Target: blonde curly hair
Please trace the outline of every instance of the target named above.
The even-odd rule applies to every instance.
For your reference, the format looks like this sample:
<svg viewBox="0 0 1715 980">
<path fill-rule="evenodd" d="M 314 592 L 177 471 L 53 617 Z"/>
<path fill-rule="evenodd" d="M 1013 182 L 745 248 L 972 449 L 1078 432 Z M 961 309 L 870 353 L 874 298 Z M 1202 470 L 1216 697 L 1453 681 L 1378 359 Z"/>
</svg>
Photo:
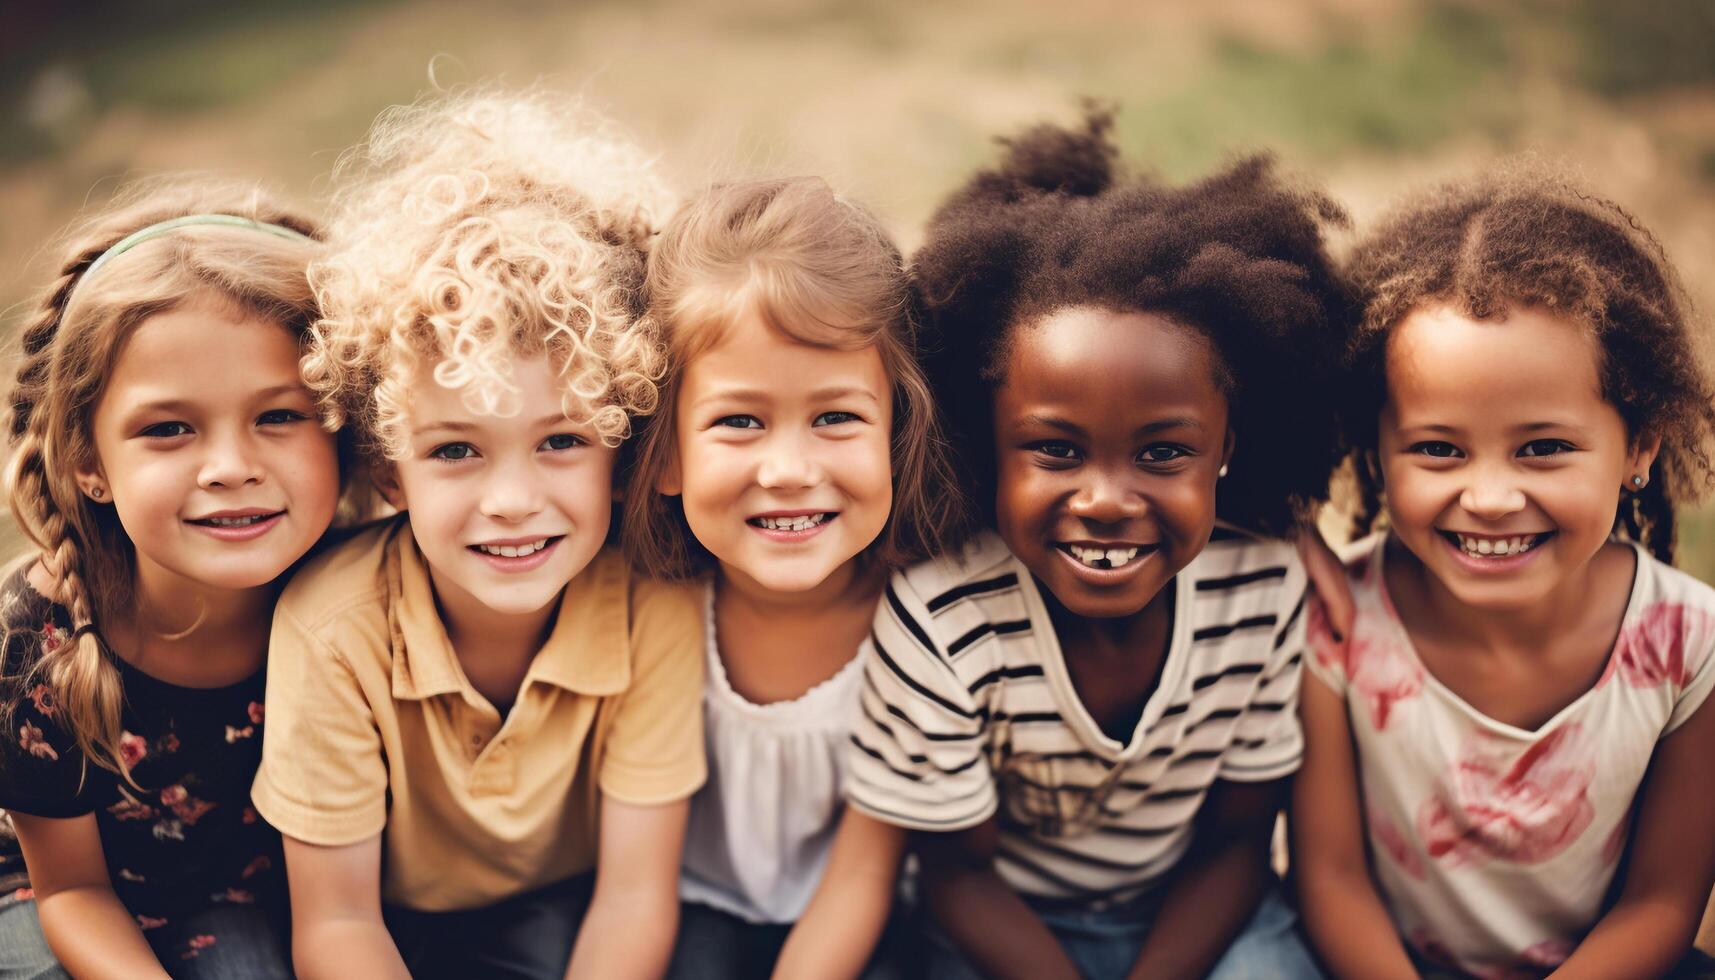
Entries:
<svg viewBox="0 0 1715 980">
<path fill-rule="evenodd" d="M 389 109 L 336 169 L 329 252 L 309 273 L 324 311 L 302 371 L 330 414 L 361 429 L 371 450 L 395 460 L 404 454 L 404 421 L 417 368 L 428 364 L 433 382 L 460 392 L 469 410 L 506 418 L 521 410 L 519 389 L 512 381 L 514 357 L 548 352 L 562 377 L 562 407 L 569 420 L 594 427 L 605 445 L 616 446 L 629 434 L 631 418 L 653 412 L 666 357 L 644 300 L 644 254 L 665 200 L 651 160 L 587 109 L 543 93 L 474 92 Z"/>
</svg>

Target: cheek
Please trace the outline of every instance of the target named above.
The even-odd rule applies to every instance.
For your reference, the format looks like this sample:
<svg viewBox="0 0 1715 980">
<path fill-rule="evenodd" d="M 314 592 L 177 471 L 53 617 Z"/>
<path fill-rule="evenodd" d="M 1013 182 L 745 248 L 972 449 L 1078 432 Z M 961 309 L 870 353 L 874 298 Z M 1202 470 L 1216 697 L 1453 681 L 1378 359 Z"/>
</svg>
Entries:
<svg viewBox="0 0 1715 980">
<path fill-rule="evenodd" d="M 682 444 L 679 456 L 682 504 L 688 515 L 721 507 L 733 501 L 748 484 L 746 455 L 742 447 L 717 445 L 695 440 Z"/>
<path fill-rule="evenodd" d="M 1057 494 L 1057 474 L 1030 465 L 1021 460 L 1003 457 L 998 466 L 995 493 L 996 523 L 1003 528 L 1025 527 L 1041 521 L 1047 517 Z"/>
</svg>

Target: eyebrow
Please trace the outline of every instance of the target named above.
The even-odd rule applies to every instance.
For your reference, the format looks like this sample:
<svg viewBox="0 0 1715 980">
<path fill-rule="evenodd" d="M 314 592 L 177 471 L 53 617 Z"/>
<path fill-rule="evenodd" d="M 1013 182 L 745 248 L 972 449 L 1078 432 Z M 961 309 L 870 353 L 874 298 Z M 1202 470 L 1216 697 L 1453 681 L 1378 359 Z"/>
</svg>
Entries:
<svg viewBox="0 0 1715 980">
<path fill-rule="evenodd" d="M 1153 435 L 1165 431 L 1181 428 L 1204 429 L 1203 424 L 1197 420 L 1189 417 L 1171 417 L 1150 422 L 1138 427 L 1133 433 L 1134 437 Z M 1068 420 L 1052 416 L 1031 414 L 1026 416 L 1023 421 L 1028 425 L 1037 425 L 1055 429 L 1072 434 L 1081 435 L 1086 433 L 1082 427 Z"/>
<path fill-rule="evenodd" d="M 1582 430 L 1581 426 L 1573 422 L 1548 420 L 1529 423 L 1512 427 L 1510 431 L 1522 433 L 1529 433 L 1559 429 Z M 1451 435 L 1461 435 L 1464 430 L 1454 426 L 1436 423 L 1416 425 L 1412 424 L 1402 424 L 1397 428 L 1402 431 L 1420 431 L 1428 433 Z"/>
<path fill-rule="evenodd" d="M 481 432 L 483 426 L 477 423 L 452 420 L 433 420 L 420 425 L 412 425 L 412 435 L 421 435 L 433 432 L 447 432 L 457 434 Z M 565 425 L 574 425 L 572 421 L 563 414 L 557 413 L 542 417 L 527 425 L 531 429 L 539 429 Z"/>
<path fill-rule="evenodd" d="M 773 397 L 773 393 L 762 388 L 721 388 L 692 402 L 693 408 L 710 402 L 725 401 L 745 402 L 766 401 Z M 813 401 L 833 400 L 846 397 L 857 397 L 877 404 L 881 401 L 866 387 L 855 385 L 833 385 L 816 389 L 808 393 L 808 398 Z"/>
<path fill-rule="evenodd" d="M 140 403 L 127 414 L 127 418 L 158 414 L 190 414 L 198 407 L 195 402 L 180 398 L 161 398 Z M 251 399 L 255 401 L 267 401 L 289 394 L 303 395 L 313 401 L 314 397 L 307 387 L 300 382 L 290 382 L 257 391 Z"/>
</svg>

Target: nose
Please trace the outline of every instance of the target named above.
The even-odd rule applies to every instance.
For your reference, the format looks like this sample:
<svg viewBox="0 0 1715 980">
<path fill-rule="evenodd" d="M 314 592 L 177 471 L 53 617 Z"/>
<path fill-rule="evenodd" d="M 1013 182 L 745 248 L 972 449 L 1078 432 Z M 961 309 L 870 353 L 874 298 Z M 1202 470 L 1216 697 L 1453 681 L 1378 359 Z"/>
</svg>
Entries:
<svg viewBox="0 0 1715 980">
<path fill-rule="evenodd" d="M 779 433 L 771 437 L 761 449 L 762 455 L 757 472 L 757 484 L 770 489 L 799 489 L 817 486 L 822 480 L 822 467 L 804 441 L 788 433 Z"/>
<path fill-rule="evenodd" d="M 1510 468 L 1504 465 L 1489 465 L 1472 468 L 1470 480 L 1461 492 L 1459 500 L 1460 506 L 1470 514 L 1488 520 L 1499 519 L 1523 509 L 1526 505 L 1526 498 Z"/>
<path fill-rule="evenodd" d="M 479 509 L 484 516 L 508 523 L 522 522 L 538 514 L 543 508 L 544 496 L 539 476 L 528 462 L 491 466 L 484 479 Z"/>
<path fill-rule="evenodd" d="M 247 432 L 225 433 L 213 433 L 204 443 L 207 448 L 198 475 L 198 485 L 204 489 L 224 488 L 230 489 L 263 482 L 264 470 L 255 440 Z"/>
<path fill-rule="evenodd" d="M 1089 472 L 1087 481 L 1083 483 L 1069 501 L 1068 508 L 1073 515 L 1083 519 L 1106 524 L 1114 524 L 1146 514 L 1147 505 L 1143 497 L 1133 489 L 1124 475 L 1101 470 Z"/>
</svg>

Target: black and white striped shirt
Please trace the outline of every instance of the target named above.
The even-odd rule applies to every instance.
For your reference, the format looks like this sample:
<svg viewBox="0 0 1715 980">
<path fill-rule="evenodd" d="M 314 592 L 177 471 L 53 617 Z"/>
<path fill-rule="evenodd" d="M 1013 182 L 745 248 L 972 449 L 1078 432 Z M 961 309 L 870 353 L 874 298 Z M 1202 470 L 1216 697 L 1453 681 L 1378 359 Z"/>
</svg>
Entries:
<svg viewBox="0 0 1715 980">
<path fill-rule="evenodd" d="M 1295 772 L 1303 749 L 1296 708 L 1304 635 L 1305 575 L 1292 546 L 1217 526 L 1212 542 L 1178 575 L 1172 637 L 1158 687 L 1150 696 L 1128 745 L 1105 736 L 1077 697 L 1037 584 L 996 535 L 986 532 L 958 555 L 926 563 L 895 575 L 886 590 L 867 649 L 861 715 L 853 730 L 849 794 L 852 804 L 886 822 L 913 829 L 947 831 L 970 827 L 1000 813 L 999 872 L 1022 894 L 1092 901 L 1119 900 L 1143 891 L 1174 866 L 1190 844 L 1193 818 L 1213 780 L 1266 781 Z"/>
</svg>

